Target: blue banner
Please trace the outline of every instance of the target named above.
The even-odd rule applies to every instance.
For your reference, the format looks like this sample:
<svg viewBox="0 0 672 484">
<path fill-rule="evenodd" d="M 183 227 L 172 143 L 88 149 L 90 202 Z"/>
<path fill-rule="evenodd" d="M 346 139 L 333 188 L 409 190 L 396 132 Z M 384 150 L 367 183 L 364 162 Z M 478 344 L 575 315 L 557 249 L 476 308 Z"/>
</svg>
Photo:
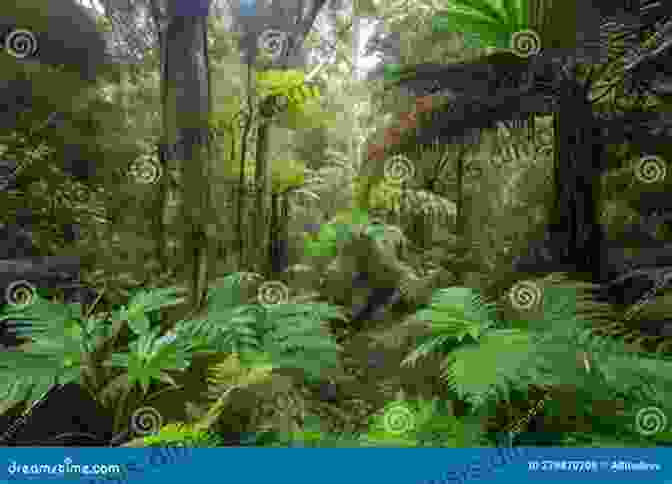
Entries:
<svg viewBox="0 0 672 484">
<path fill-rule="evenodd" d="M 672 483 L 672 452 L 667 448 L 629 449 L 528 448 L 524 447 L 473 449 L 330 449 L 232 448 L 182 448 L 1 448 L 2 463 L 0 482 L 58 482 L 65 478 L 75 482 L 101 483 L 105 482 L 132 483 L 223 483 L 268 484 L 273 482 L 335 484 L 381 483 L 390 484 L 446 484 L 472 482 L 505 483 L 542 480 L 546 483 L 587 482 L 623 483 L 627 482 Z"/>
</svg>

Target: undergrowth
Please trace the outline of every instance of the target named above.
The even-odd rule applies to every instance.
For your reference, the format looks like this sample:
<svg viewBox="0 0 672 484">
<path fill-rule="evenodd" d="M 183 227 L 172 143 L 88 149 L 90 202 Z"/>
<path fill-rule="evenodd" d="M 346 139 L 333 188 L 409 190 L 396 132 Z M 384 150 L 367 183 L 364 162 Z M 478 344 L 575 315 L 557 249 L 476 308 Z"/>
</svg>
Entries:
<svg viewBox="0 0 672 484">
<path fill-rule="evenodd" d="M 572 386 L 576 397 L 570 413 L 591 424 L 589 429 L 564 429 L 555 435 L 554 445 L 609 446 L 618 441 L 640 446 L 670 445 L 670 431 L 648 432 L 637 422 L 644 410 L 655 408 L 663 418 L 671 414 L 672 362 L 668 357 L 634 352 L 622 343 L 595 335 L 588 318 L 582 318 L 576 307 L 576 292 L 570 287 L 546 287 L 543 292 L 543 315 L 518 321 L 498 320 L 495 303 L 486 303 L 475 289 L 460 287 L 437 289 L 430 303 L 412 315 L 430 328 L 430 336 L 417 344 L 401 364 L 411 366 L 432 354 L 442 355 L 442 379 L 458 399 L 469 403 L 467 415 L 456 417 L 448 401 L 398 398 L 373 416 L 367 433 L 352 435 L 326 433 L 317 417 L 307 417 L 301 431 L 286 433 L 268 431 L 250 434 L 248 444 L 278 446 L 438 446 L 453 447 L 496 445 L 502 437 L 490 435 L 482 421 L 494 414 L 496 407 L 529 397 L 531 388 L 544 388 L 543 418 L 549 420 L 566 415 L 569 410 L 553 389 Z M 150 385 L 160 383 L 163 389 L 177 387 L 169 373 L 188 369 L 195 354 L 229 355 L 210 369 L 209 383 L 213 404 L 202 418 L 193 424 L 171 424 L 156 435 L 144 438 L 146 446 L 179 442 L 186 446 L 224 446 L 224 439 L 211 429 L 211 424 L 224 413 L 231 391 L 271 377 L 275 368 L 303 369 L 306 379 L 318 380 L 327 368 L 338 366 L 340 349 L 323 322 L 343 316 L 337 307 L 322 303 L 287 302 L 265 305 L 244 301 L 240 274 L 232 274 L 208 293 L 208 312 L 199 319 L 179 321 L 171 333 L 163 335 L 151 314 L 180 302 L 173 288 L 139 292 L 105 320 L 84 317 L 77 304 L 55 304 L 36 296 L 29 304 L 4 308 L 0 320 L 12 322 L 33 340 L 22 350 L 0 354 L 0 399 L 11 401 L 34 401 L 54 383 L 78 382 L 108 409 L 116 409 L 116 432 L 125 429 L 125 418 L 134 406 L 147 400 Z M 525 430 L 531 416 L 516 427 L 502 429 L 509 443 L 529 437 Z M 621 401 L 619 413 L 600 412 L 598 403 Z M 133 334 L 128 344 L 122 347 L 116 339 L 124 327 Z M 586 366 L 577 365 L 577 353 L 587 355 Z"/>
</svg>

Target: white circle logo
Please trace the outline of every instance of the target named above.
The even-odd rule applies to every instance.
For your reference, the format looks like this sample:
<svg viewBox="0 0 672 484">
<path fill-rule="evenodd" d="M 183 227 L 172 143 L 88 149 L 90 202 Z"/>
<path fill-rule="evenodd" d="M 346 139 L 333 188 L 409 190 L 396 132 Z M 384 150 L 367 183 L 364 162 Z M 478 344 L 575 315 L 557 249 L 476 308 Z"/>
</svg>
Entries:
<svg viewBox="0 0 672 484">
<path fill-rule="evenodd" d="M 38 43 L 36 37 L 31 31 L 23 29 L 12 30 L 6 37 L 4 44 L 6 52 L 13 57 L 19 59 L 25 59 L 36 54 L 38 47 Z"/>
<path fill-rule="evenodd" d="M 667 426 L 667 417 L 661 409 L 657 407 L 645 407 L 638 411 L 635 417 L 635 427 L 637 432 L 645 436 L 650 436 L 664 431 Z"/>
<path fill-rule="evenodd" d="M 153 407 L 146 406 L 148 407 L 141 407 L 134 412 L 131 417 L 131 428 L 137 435 L 148 435 L 157 433 L 161 428 L 163 423 L 163 419 L 159 411 Z"/>
</svg>

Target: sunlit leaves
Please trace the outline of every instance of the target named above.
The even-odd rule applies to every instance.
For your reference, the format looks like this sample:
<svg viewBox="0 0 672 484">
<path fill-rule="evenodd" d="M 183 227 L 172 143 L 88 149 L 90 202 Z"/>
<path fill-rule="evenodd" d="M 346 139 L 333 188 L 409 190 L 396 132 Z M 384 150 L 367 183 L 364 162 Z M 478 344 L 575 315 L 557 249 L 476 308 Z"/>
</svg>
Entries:
<svg viewBox="0 0 672 484">
<path fill-rule="evenodd" d="M 515 32 L 529 28 L 529 9 L 528 0 L 450 0 L 447 4 L 443 15 L 438 16 L 433 19 L 433 27 L 438 31 L 452 31 L 466 33 L 473 39 L 479 39 L 486 46 L 502 48 L 508 48 L 511 37 Z"/>
</svg>

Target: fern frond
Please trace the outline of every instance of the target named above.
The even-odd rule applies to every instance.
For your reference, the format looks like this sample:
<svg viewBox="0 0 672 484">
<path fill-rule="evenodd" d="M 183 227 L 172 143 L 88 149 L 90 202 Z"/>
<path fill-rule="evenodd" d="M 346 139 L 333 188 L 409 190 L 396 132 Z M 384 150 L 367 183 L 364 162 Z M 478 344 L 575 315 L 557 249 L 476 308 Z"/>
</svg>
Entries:
<svg viewBox="0 0 672 484">
<path fill-rule="evenodd" d="M 285 367 L 303 369 L 310 377 L 318 377 L 325 368 L 337 366 L 339 347 L 322 321 L 326 319 L 345 319 L 341 312 L 336 307 L 321 303 L 309 303 L 299 304 L 289 303 L 270 306 L 267 310 L 268 325 L 272 328 L 264 337 L 262 345 L 263 349 L 271 354 L 273 364 L 277 367 Z"/>
<path fill-rule="evenodd" d="M 428 340 L 413 350 L 401 364 L 406 365 L 413 365 L 418 359 L 438 350 L 451 340 L 461 343 L 465 337 L 470 336 L 472 341 L 478 341 L 482 334 L 494 324 L 494 305 L 483 301 L 481 295 L 471 288 L 452 287 L 435 291 L 433 298 L 428 308 L 420 310 L 414 314 L 414 318 L 428 323 L 431 334 Z"/>
<path fill-rule="evenodd" d="M 225 277 L 219 285 L 210 289 L 207 301 L 207 314 L 204 318 L 181 321 L 176 324 L 175 331 L 178 339 L 193 340 L 203 349 L 207 351 L 224 352 L 241 352 L 257 350 L 260 344 L 259 331 L 263 321 L 263 310 L 255 304 L 245 304 L 243 284 L 247 281 L 258 278 L 255 274 L 243 273 L 235 273 Z"/>
<path fill-rule="evenodd" d="M 136 293 L 130 300 L 128 304 L 129 307 L 133 307 L 137 306 L 143 308 L 144 312 L 147 313 L 161 309 L 166 307 L 170 307 L 178 305 L 184 302 L 185 298 L 180 295 L 180 290 L 175 287 L 170 287 L 166 288 L 157 288 L 146 290 L 142 290 Z"/>
<path fill-rule="evenodd" d="M 241 355 L 237 353 L 232 353 L 220 362 L 215 364 L 208 368 L 208 392 L 214 398 L 218 398 L 226 391 L 234 387 L 242 388 L 267 380 L 271 375 L 273 367 L 269 362 L 262 358 L 254 359 L 253 355 Z"/>
<path fill-rule="evenodd" d="M 209 289 L 208 293 L 207 302 L 209 314 L 221 311 L 227 311 L 231 308 L 246 303 L 245 296 L 245 285 L 255 281 L 263 280 L 262 276 L 258 274 L 246 272 L 238 272 L 229 275 L 222 279 L 219 284 Z"/>
<path fill-rule="evenodd" d="M 76 381 L 81 377 L 81 368 L 86 352 L 90 351 L 96 342 L 96 338 L 102 335 L 109 327 L 109 322 L 100 322 L 95 328 L 80 321 L 81 307 L 77 305 L 68 305 L 52 303 L 38 297 L 30 306 L 5 307 L 2 311 L 2 319 L 28 321 L 31 327 L 29 335 L 33 341 L 19 351 L 7 351 L 0 353 L 0 399 L 15 400 L 34 400 L 55 383 L 66 383 Z"/>
<path fill-rule="evenodd" d="M 260 313 L 258 307 L 248 305 L 232 309 L 229 313 L 220 312 L 205 319 L 182 321 L 177 324 L 175 330 L 178 339 L 194 341 L 195 347 L 201 351 L 222 352 L 238 352 L 255 351 L 259 349 L 260 343 L 259 329 Z"/>
<path fill-rule="evenodd" d="M 532 338 L 530 333 L 522 330 L 494 330 L 481 337 L 478 344 L 472 344 L 461 346 L 452 351 L 446 362 L 443 376 L 447 381 L 450 387 L 456 391 L 461 397 L 479 404 L 498 392 L 505 395 L 509 393 L 515 381 L 519 380 L 521 372 L 528 359 L 532 346 Z"/>
<path fill-rule="evenodd" d="M 178 423 L 180 422 L 166 425 L 160 429 L 157 433 L 143 438 L 143 444 L 147 447 L 172 447 L 176 446 L 183 447 L 216 447 L 221 443 L 222 439 L 217 434 L 210 432 L 196 429 L 192 426 L 185 423 Z"/>
</svg>

